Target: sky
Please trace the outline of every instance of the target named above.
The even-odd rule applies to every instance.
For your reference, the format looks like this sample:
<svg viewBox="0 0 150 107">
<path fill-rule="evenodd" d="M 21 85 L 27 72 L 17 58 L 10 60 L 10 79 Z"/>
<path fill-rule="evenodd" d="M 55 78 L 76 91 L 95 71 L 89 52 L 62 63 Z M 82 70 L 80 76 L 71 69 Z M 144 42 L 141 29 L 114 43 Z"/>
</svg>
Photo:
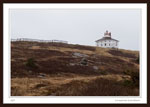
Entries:
<svg viewBox="0 0 150 107">
<path fill-rule="evenodd" d="M 119 40 L 119 48 L 124 49 L 135 50 L 139 50 L 139 38 L 141 35 L 141 10 L 137 9 L 11 9 L 10 12 L 10 35 L 12 39 L 23 38 L 41 39 L 44 40 L 61 40 L 68 41 L 68 43 L 73 44 L 96 46 L 96 45 L 95 41 L 103 37 L 104 33 L 107 29 L 110 33 L 111 31 L 112 38 Z"/>
</svg>

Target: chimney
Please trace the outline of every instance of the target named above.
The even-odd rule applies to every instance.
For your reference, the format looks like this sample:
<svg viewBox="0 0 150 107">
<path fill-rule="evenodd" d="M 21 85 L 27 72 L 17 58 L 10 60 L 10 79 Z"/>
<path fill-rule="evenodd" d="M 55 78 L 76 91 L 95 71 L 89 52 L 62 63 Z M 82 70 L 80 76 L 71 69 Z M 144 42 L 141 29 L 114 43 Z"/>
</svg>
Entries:
<svg viewBox="0 0 150 107">
<path fill-rule="evenodd" d="M 109 36 L 111 37 L 111 32 L 109 32 Z"/>
<path fill-rule="evenodd" d="M 104 35 L 108 35 L 108 30 L 106 30 L 106 33 L 105 31 Z"/>
</svg>

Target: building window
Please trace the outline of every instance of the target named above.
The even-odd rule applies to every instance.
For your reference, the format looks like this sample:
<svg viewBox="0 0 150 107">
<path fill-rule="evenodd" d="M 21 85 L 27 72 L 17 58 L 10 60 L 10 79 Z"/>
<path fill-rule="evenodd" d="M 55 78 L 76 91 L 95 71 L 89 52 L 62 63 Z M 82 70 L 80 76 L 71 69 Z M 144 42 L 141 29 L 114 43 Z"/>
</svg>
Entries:
<svg viewBox="0 0 150 107">
<path fill-rule="evenodd" d="M 103 46 L 102 43 L 101 46 Z"/>
<path fill-rule="evenodd" d="M 105 45 L 106 47 L 106 42 Z"/>
<path fill-rule="evenodd" d="M 110 47 L 110 44 L 109 45 Z"/>
</svg>

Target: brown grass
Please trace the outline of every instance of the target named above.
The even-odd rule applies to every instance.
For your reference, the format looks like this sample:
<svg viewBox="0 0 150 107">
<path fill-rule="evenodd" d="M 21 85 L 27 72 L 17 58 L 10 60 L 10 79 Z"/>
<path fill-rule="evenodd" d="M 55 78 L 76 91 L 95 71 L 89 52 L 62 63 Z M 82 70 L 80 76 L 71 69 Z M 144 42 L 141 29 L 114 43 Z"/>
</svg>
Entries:
<svg viewBox="0 0 150 107">
<path fill-rule="evenodd" d="M 111 75 L 91 76 L 85 76 L 73 75 L 71 76 L 51 76 L 44 78 L 12 78 L 11 83 L 12 83 L 11 88 L 11 95 L 14 96 L 47 96 L 51 95 L 60 96 L 115 96 L 115 95 L 125 96 L 134 95 L 132 96 L 138 95 L 138 88 L 134 87 L 125 86 L 123 85 L 123 81 L 127 80 L 131 80 L 132 79 L 128 76 L 120 75 Z M 110 92 L 110 88 L 111 86 L 111 90 Z"/>
<path fill-rule="evenodd" d="M 107 56 L 111 57 L 113 56 L 106 51 L 111 50 L 107 48 L 96 47 L 95 53 L 98 55 Z"/>
<path fill-rule="evenodd" d="M 139 88 L 134 86 L 131 81 L 132 80 L 130 75 L 125 75 L 123 71 L 129 70 L 133 70 L 137 72 L 139 71 L 139 64 L 135 62 L 139 54 L 137 51 L 130 51 L 121 49 L 117 50 L 97 47 L 77 45 L 68 44 L 50 43 L 25 42 L 24 42 L 13 42 L 11 46 L 11 96 L 47 96 L 52 95 L 65 96 L 88 96 L 86 95 L 93 96 L 135 96 L 139 95 Z M 82 57 L 73 57 L 73 52 L 77 52 L 88 55 L 90 57 L 87 57 L 88 65 L 85 66 L 80 64 Z M 35 60 L 35 64 L 38 68 L 30 68 L 26 66 L 26 64 L 29 58 L 33 58 Z M 38 77 L 41 72 L 47 76 L 40 78 Z M 92 66 L 97 66 L 99 70 L 94 70 Z M 76 64 L 73 66 L 71 66 L 70 63 Z"/>
<path fill-rule="evenodd" d="M 63 96 L 138 96 L 139 94 L 138 90 L 137 88 L 133 88 L 122 86 L 124 85 L 120 82 L 115 81 L 117 80 L 109 80 L 101 78 L 96 78 L 96 79 L 89 82 L 79 81 L 73 81 L 69 83 L 64 85 L 59 89 L 58 90 L 56 93 L 56 95 Z"/>
</svg>

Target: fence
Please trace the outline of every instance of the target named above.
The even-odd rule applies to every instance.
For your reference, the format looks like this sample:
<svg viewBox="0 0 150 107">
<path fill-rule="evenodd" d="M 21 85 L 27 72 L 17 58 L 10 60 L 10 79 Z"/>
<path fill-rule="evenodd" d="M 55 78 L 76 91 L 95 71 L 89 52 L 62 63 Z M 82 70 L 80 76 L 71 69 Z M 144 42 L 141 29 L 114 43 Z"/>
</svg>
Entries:
<svg viewBox="0 0 150 107">
<path fill-rule="evenodd" d="M 11 39 L 12 42 L 17 41 L 25 41 L 38 42 L 51 43 L 55 42 L 56 43 L 67 43 L 65 44 L 69 43 L 67 41 L 59 40 L 43 40 L 37 39 L 23 38 L 18 38 L 16 39 Z"/>
</svg>

